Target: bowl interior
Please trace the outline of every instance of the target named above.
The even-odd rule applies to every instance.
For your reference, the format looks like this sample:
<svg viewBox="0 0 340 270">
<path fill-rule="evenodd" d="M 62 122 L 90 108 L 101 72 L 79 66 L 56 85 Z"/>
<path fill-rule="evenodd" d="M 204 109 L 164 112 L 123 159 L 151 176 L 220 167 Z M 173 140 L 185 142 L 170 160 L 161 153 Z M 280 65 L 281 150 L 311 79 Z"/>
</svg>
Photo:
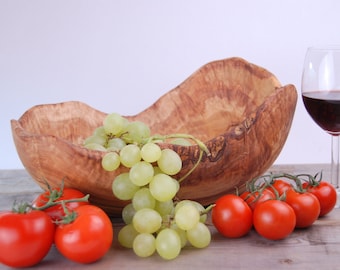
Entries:
<svg viewBox="0 0 340 270">
<path fill-rule="evenodd" d="M 261 105 L 280 85 L 277 79 L 266 70 L 243 61 L 235 61 L 224 62 L 218 61 L 209 63 L 197 71 L 180 85 L 167 93 L 145 110 L 137 115 L 125 116 L 131 120 L 139 120 L 148 124 L 153 134 L 188 133 L 206 142 L 236 126 L 243 121 Z M 72 102 L 72 104 L 61 106 L 54 104 L 37 106 L 32 110 L 27 111 L 20 119 L 20 123 L 25 131 L 32 134 L 40 134 L 56 136 L 75 144 L 82 144 L 85 138 L 91 135 L 95 128 L 101 125 L 106 113 L 95 110 L 79 102 Z"/>
</svg>

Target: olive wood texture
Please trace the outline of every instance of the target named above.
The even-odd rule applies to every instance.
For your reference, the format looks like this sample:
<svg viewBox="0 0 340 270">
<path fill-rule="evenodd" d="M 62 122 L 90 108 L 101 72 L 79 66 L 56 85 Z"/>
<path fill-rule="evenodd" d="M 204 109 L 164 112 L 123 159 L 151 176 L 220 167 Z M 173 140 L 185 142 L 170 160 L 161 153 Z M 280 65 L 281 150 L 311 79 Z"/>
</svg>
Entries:
<svg viewBox="0 0 340 270">
<path fill-rule="evenodd" d="M 210 156 L 204 154 L 201 162 L 194 172 L 182 182 L 178 197 L 182 199 L 193 199 L 205 205 L 213 203 L 215 199 L 223 194 L 233 192 L 238 188 L 244 187 L 245 182 L 265 172 L 274 162 L 285 144 L 294 115 L 297 99 L 297 92 L 293 85 L 281 86 L 277 78 L 267 70 L 243 59 L 235 57 L 211 62 L 201 67 L 178 86 L 161 97 L 148 108 L 136 115 L 126 117 L 131 120 L 142 121 L 150 127 L 152 134 L 163 134 L 184 133 L 192 135 L 203 141 L 211 152 Z M 42 188 L 46 189 L 46 180 L 53 187 L 60 186 L 63 179 L 66 186 L 75 188 L 89 194 L 91 202 L 101 207 L 111 216 L 118 216 L 127 202 L 121 201 L 114 197 L 111 186 L 115 176 L 127 169 L 121 167 L 113 172 L 105 172 L 101 167 L 101 162 L 104 152 L 89 150 L 83 147 L 84 139 L 91 135 L 96 127 L 101 126 L 104 118 L 107 114 L 78 101 L 62 102 L 64 103 L 37 105 L 28 110 L 17 120 L 11 120 L 13 137 L 19 157 L 30 175 Z M 200 150 L 198 146 L 181 146 L 162 142 L 161 147 L 173 149 L 180 154 L 184 166 L 177 178 L 189 171 L 198 159 Z"/>
</svg>

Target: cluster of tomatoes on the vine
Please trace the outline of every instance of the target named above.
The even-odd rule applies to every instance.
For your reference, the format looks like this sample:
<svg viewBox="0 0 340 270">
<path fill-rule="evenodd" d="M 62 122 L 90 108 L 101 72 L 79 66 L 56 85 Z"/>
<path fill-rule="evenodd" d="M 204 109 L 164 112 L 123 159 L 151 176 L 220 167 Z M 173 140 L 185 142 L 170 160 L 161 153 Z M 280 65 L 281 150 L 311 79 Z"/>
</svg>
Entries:
<svg viewBox="0 0 340 270">
<path fill-rule="evenodd" d="M 25 203 L 15 204 L 11 211 L 0 212 L 0 262 L 11 267 L 27 267 L 35 265 L 45 258 L 53 244 L 62 255 L 71 260 L 80 263 L 91 263 L 98 260 L 105 255 L 111 246 L 113 239 L 113 227 L 110 219 L 102 209 L 89 203 L 88 196 L 75 189 L 62 187 L 59 189 L 51 189 L 38 195 L 32 203 Z"/>
<path fill-rule="evenodd" d="M 318 218 L 326 215 L 334 208 L 337 198 L 335 187 L 328 182 L 322 180 L 322 174 L 317 174 L 313 176 L 305 174 L 293 175 L 284 173 L 282 174 L 271 174 L 262 176 L 253 180 L 247 184 L 246 191 L 239 195 L 231 194 L 223 196 L 217 200 L 212 211 L 212 221 L 217 230 L 224 236 L 232 238 L 245 236 L 253 227 L 259 235 L 271 240 L 277 240 L 285 238 L 297 228 L 306 228 L 312 225 Z"/>
</svg>

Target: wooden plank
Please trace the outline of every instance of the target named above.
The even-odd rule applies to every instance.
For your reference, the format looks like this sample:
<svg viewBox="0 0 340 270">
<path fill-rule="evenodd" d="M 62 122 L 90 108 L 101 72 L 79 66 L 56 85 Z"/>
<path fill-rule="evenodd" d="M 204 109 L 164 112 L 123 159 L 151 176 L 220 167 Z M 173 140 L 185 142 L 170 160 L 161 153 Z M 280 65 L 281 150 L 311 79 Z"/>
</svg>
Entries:
<svg viewBox="0 0 340 270">
<path fill-rule="evenodd" d="M 116 240 L 110 250 L 103 259 L 93 264 L 84 266 L 67 260 L 60 255 L 57 250 L 53 247 L 47 257 L 34 269 L 54 269 L 52 267 L 68 269 L 75 269 L 79 268 L 86 269 L 172 269 L 313 269 L 316 267 L 322 267 L 322 269 L 338 269 L 340 252 L 340 210 L 335 210 L 330 216 L 319 221 L 310 228 L 306 230 L 301 230 L 295 231 L 289 238 L 279 241 L 273 241 L 267 240 L 259 236 L 253 231 L 245 237 L 237 239 L 228 239 L 221 236 L 210 226 L 212 233 L 212 243 L 208 248 L 200 250 L 188 247 L 184 249 L 179 257 L 171 261 L 165 261 L 155 254 L 151 257 L 147 258 L 139 258 L 133 254 L 132 250 L 122 248 L 118 244 Z M 114 227 L 117 234 L 120 227 L 118 223 Z"/>
<path fill-rule="evenodd" d="M 54 245 L 47 256 L 35 269 L 115 269 L 225 269 L 315 269 L 320 268 L 324 270 L 331 269 L 340 269 L 340 209 L 335 209 L 327 216 L 319 220 L 308 229 L 296 230 L 288 238 L 278 241 L 270 241 L 259 236 L 255 231 L 251 231 L 247 236 L 237 239 L 228 239 L 217 233 L 213 226 L 209 226 L 212 233 L 212 241 L 209 247 L 201 250 L 190 247 L 186 247 L 177 259 L 170 261 L 165 261 L 156 254 L 148 258 L 138 258 L 131 250 L 120 247 L 116 238 L 111 249 L 102 260 L 90 265 L 77 264 L 68 260 L 61 256 Z M 24 170 L 10 171 L 0 171 L 0 210 L 9 209 L 14 199 L 25 200 L 32 200 L 41 190 Z M 270 171 L 275 172 L 304 173 L 308 172 L 313 174 L 323 169 L 327 175 L 329 166 L 322 164 L 314 165 L 295 165 L 273 166 Z M 114 220 L 113 224 L 116 236 L 122 225 L 121 220 Z M 0 265 L 0 269 L 8 269 L 4 265 Z"/>
<path fill-rule="evenodd" d="M 24 170 L 0 170 L 0 210 L 6 210 L 10 209 L 15 201 L 19 202 L 22 201 L 30 201 L 38 195 L 42 190 L 33 180 L 29 174 Z"/>
</svg>

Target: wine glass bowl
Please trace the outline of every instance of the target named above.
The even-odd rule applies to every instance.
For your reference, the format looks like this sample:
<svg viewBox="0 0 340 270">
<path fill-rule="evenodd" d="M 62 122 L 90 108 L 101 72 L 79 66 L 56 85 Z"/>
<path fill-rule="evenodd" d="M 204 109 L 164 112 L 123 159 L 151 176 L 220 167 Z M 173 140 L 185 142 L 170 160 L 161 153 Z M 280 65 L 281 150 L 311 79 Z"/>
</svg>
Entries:
<svg viewBox="0 0 340 270">
<path fill-rule="evenodd" d="M 339 146 L 340 124 L 340 46 L 328 46 L 326 47 L 312 47 L 308 48 L 305 57 L 303 69 L 301 89 L 302 97 L 304 105 L 307 111 L 316 124 L 331 135 L 332 140 L 331 165 L 331 182 L 339 191 Z"/>
<path fill-rule="evenodd" d="M 340 90 L 334 90 L 330 91 L 319 91 L 303 93 L 302 95 L 304 104 L 309 114 L 316 123 L 324 130 L 330 134 L 336 136 L 340 134 Z"/>
</svg>

